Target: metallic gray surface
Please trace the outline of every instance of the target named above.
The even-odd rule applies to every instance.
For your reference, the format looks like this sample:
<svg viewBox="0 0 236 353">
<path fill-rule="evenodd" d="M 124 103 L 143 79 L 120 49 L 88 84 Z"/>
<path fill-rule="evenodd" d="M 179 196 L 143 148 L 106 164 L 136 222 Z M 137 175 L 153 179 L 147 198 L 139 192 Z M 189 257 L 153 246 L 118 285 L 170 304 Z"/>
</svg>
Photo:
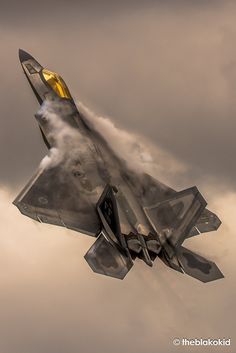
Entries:
<svg viewBox="0 0 236 353">
<path fill-rule="evenodd" d="M 60 98 L 56 94 L 43 78 L 42 73 L 43 67 L 27 53 L 21 50 L 19 54 L 22 66 L 28 80 L 41 105 L 39 111 L 35 115 L 46 143 L 50 148 L 48 157 L 42 161 L 35 175 L 14 201 L 21 213 L 37 221 L 66 227 L 98 238 L 84 257 L 94 272 L 118 278 L 123 279 L 133 265 L 132 259 L 139 257 L 151 267 L 154 260 L 158 255 L 168 266 L 178 271 L 184 272 L 203 282 L 219 279 L 223 276 L 215 264 L 185 249 L 181 245 L 186 238 L 204 232 L 216 230 L 221 223 L 218 217 L 206 209 L 206 202 L 196 187 L 191 188 L 178 192 L 160 182 L 149 175 L 132 171 L 114 152 L 105 140 L 77 109 L 72 99 Z"/>
<path fill-rule="evenodd" d="M 117 245 L 110 241 L 109 237 L 103 232 L 102 232 L 92 246 L 88 251 L 85 256 L 87 262 L 94 272 L 105 275 L 120 279 L 123 279 L 129 271 L 133 265 L 133 264 L 129 256 L 123 251 Z"/>
<path fill-rule="evenodd" d="M 181 246 L 178 250 L 177 255 L 180 265 L 184 272 L 185 273 L 205 283 L 208 282 L 215 280 L 220 279 L 224 277 L 222 273 L 216 265 L 215 263 L 208 260 L 197 254 L 196 254 L 189 250 Z"/>
<path fill-rule="evenodd" d="M 144 208 L 146 214 L 158 234 L 159 234 L 161 242 L 166 242 L 166 236 L 174 247 L 182 244 L 182 243 L 193 227 L 196 223 L 206 206 L 206 202 L 203 198 L 195 186 L 189 189 L 176 193 L 173 197 L 166 200 L 153 206 Z"/>
</svg>

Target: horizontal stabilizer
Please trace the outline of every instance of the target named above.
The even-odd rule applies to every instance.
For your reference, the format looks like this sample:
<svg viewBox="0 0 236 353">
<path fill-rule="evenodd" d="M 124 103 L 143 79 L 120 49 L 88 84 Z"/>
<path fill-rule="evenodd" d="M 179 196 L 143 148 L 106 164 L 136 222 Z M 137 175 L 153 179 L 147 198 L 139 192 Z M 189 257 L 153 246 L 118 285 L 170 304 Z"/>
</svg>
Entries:
<svg viewBox="0 0 236 353">
<path fill-rule="evenodd" d="M 193 277 L 205 283 L 208 282 L 216 280 L 224 277 L 224 276 L 215 263 L 210 261 L 195 253 L 181 246 L 180 246 L 176 254 L 181 267 L 185 273 L 192 277 Z"/>
<path fill-rule="evenodd" d="M 85 259 L 94 272 L 105 275 L 113 277 L 120 279 L 123 279 L 129 271 L 133 265 L 132 261 L 122 248 L 118 246 L 112 240 L 108 238 L 107 234 L 101 232 L 101 233 L 95 242 L 85 255 Z"/>
</svg>

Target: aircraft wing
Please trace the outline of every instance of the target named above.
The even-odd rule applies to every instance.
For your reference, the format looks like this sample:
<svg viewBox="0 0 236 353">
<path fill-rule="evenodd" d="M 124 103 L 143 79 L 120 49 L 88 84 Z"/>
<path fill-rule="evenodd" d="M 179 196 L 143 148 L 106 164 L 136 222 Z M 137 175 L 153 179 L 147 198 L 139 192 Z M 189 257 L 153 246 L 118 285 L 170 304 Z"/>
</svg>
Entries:
<svg viewBox="0 0 236 353">
<path fill-rule="evenodd" d="M 17 206 L 21 213 L 38 221 L 42 222 L 66 227 L 95 237 L 99 233 L 100 227 L 100 221 L 97 215 L 96 210 L 97 195 L 95 191 L 91 191 L 89 187 L 89 182 L 84 179 L 81 181 L 80 176 L 63 167 L 63 163 L 50 168 L 40 168 L 36 174 L 29 182 L 18 196 L 13 203 Z M 81 182 L 85 185 L 81 186 Z"/>
<path fill-rule="evenodd" d="M 200 233 L 210 232 L 213 231 L 217 230 L 220 226 L 221 225 L 221 221 L 220 220 L 216 214 L 207 209 L 205 209 L 200 216 L 196 223 L 195 227 L 192 228 L 188 236 L 189 237 L 191 237 L 199 234 Z"/>
</svg>

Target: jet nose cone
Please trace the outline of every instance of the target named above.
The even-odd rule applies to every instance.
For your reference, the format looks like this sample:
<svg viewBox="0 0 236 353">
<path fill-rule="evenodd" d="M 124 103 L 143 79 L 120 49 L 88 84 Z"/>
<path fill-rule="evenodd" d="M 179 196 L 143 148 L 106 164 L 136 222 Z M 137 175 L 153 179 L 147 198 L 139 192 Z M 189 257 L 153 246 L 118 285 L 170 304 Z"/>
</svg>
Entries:
<svg viewBox="0 0 236 353">
<path fill-rule="evenodd" d="M 27 60 L 32 59 L 33 59 L 33 57 L 25 51 L 21 49 L 19 49 L 19 58 L 21 63 Z"/>
</svg>

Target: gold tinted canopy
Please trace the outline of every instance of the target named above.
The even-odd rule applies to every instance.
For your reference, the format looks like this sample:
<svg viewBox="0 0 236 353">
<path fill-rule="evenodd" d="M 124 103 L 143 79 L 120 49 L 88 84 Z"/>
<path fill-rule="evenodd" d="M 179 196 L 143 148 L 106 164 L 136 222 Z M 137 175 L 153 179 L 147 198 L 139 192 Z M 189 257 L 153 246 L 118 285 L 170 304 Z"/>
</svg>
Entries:
<svg viewBox="0 0 236 353">
<path fill-rule="evenodd" d="M 42 72 L 44 78 L 47 82 L 52 88 L 57 95 L 63 98 L 65 98 L 72 99 L 72 98 L 68 89 L 63 79 L 56 73 L 50 71 L 46 69 L 43 69 Z"/>
</svg>

